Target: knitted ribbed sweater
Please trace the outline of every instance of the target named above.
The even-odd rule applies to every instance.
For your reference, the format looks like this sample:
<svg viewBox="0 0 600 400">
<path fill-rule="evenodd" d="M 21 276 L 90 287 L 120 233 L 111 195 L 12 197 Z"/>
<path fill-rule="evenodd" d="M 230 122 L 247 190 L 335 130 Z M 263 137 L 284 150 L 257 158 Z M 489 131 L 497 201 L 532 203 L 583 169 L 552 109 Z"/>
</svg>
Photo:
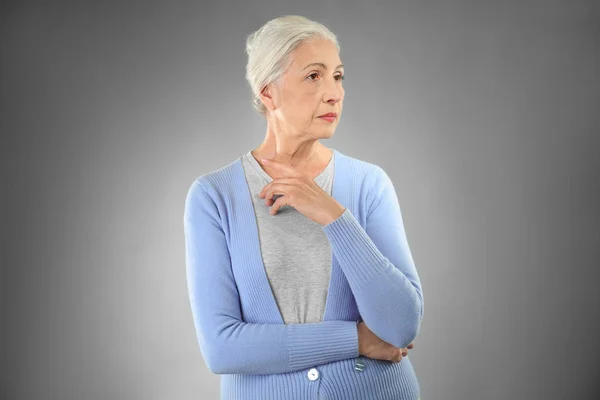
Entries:
<svg viewBox="0 0 600 400">
<path fill-rule="evenodd" d="M 359 356 L 356 321 L 362 320 L 381 339 L 399 348 L 407 347 L 419 334 L 424 308 L 422 287 L 409 247 L 396 192 L 388 174 L 379 166 L 331 149 L 336 157 L 332 196 L 347 209 L 339 218 L 321 227 L 331 243 L 332 266 L 323 322 L 315 323 L 285 324 L 276 304 L 262 261 L 255 213 L 240 158 L 221 168 L 197 177 L 189 188 L 185 202 L 184 220 L 187 282 L 192 315 L 200 349 L 207 366 L 213 373 L 221 374 L 221 399 L 249 400 L 362 399 L 399 399 L 414 400 L 419 397 L 420 387 L 409 356 L 398 363 Z"/>
</svg>

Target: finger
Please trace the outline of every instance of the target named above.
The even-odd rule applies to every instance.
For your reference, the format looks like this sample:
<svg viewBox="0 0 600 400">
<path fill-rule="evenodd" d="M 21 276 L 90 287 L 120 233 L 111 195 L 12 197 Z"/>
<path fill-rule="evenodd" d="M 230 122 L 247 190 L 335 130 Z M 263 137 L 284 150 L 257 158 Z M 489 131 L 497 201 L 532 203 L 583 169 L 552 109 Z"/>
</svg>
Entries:
<svg viewBox="0 0 600 400">
<path fill-rule="evenodd" d="M 295 183 L 296 179 L 297 178 L 285 177 L 280 177 L 282 178 L 278 178 L 274 179 L 262 188 L 261 192 L 259 192 L 258 196 L 262 198 L 263 197 L 265 197 L 265 193 L 274 185 L 281 183 L 290 185 L 291 184 Z"/>
<path fill-rule="evenodd" d="M 393 361 L 396 362 L 400 362 L 402 359 L 404 355 L 404 350 L 401 348 L 395 348 L 394 350 L 394 354 Z"/>
<path fill-rule="evenodd" d="M 395 362 L 399 362 L 401 361 L 403 357 L 402 350 L 399 348 L 397 348 L 397 353 L 395 358 Z"/>
<path fill-rule="evenodd" d="M 273 185 L 264 193 L 265 203 L 270 206 L 274 200 L 274 196 L 279 195 L 277 196 L 282 196 L 291 193 L 292 185 L 287 184 L 283 183 L 279 183 Z"/>
<path fill-rule="evenodd" d="M 261 198 L 265 197 L 265 193 L 270 189 L 272 185 L 275 181 L 273 180 L 262 188 L 261 192 L 259 192 L 258 196 Z"/>
<path fill-rule="evenodd" d="M 270 212 L 271 215 L 275 215 L 279 210 L 279 209 L 285 205 L 288 205 L 288 198 L 284 196 L 280 197 L 276 200 L 275 201 L 269 212 Z"/>
</svg>

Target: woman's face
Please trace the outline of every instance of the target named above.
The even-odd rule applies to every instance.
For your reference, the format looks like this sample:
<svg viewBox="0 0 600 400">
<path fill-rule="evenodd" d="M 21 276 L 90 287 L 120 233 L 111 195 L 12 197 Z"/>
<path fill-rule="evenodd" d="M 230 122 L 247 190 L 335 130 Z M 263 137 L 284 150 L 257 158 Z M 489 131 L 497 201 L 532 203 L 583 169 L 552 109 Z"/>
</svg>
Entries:
<svg viewBox="0 0 600 400">
<path fill-rule="evenodd" d="M 275 118 L 278 129 L 289 135 L 317 138 L 327 138 L 333 135 L 342 113 L 343 100 L 345 92 L 342 84 L 343 68 L 336 46 L 332 41 L 323 39 L 309 39 L 296 48 L 291 55 L 291 62 L 285 73 L 277 83 L 269 85 L 271 97 L 262 99 L 272 102 L 267 112 L 271 113 L 271 118 Z M 339 114 L 332 123 L 318 116 L 331 112 Z"/>
</svg>

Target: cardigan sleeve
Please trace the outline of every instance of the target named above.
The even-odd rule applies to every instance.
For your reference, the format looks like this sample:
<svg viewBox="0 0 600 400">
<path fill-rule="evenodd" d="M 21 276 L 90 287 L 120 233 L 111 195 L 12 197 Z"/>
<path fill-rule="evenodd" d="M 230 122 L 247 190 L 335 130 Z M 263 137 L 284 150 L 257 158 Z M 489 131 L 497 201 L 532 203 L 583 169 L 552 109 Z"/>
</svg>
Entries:
<svg viewBox="0 0 600 400">
<path fill-rule="evenodd" d="M 376 166 L 371 178 L 374 182 L 367 197 L 367 207 L 366 230 L 361 226 L 348 208 L 337 219 L 322 227 L 331 244 L 333 253 L 345 275 L 355 298 L 361 316 L 366 325 L 381 339 L 399 348 L 407 347 L 417 336 L 420 330 L 424 307 L 422 287 L 408 243 L 399 202 L 391 179 L 381 167 Z"/>
<path fill-rule="evenodd" d="M 247 323 L 242 320 L 239 295 L 232 269 L 226 237 L 221 225 L 220 209 L 197 178 L 189 189 L 185 202 L 184 223 L 187 285 L 193 320 L 199 346 L 207 367 L 215 374 L 263 374 L 286 373 L 334 361 L 358 357 L 358 335 L 356 321 L 337 320 L 300 324 L 265 324 Z"/>
</svg>

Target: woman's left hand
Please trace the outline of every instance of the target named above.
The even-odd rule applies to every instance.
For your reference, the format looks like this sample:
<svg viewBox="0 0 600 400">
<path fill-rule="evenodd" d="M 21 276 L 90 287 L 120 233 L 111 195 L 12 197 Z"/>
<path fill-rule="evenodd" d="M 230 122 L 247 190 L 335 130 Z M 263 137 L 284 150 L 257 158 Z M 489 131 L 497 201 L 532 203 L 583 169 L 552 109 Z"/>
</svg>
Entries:
<svg viewBox="0 0 600 400">
<path fill-rule="evenodd" d="M 403 357 L 408 355 L 408 349 L 412 349 L 414 346 L 414 342 L 411 342 L 407 347 L 402 349 L 402 355 Z"/>
<path fill-rule="evenodd" d="M 275 215 L 282 206 L 287 205 L 292 207 L 310 219 L 322 225 L 326 225 L 332 222 L 340 216 L 346 209 L 326 192 L 307 175 L 300 172 L 294 168 L 278 161 L 269 159 L 265 160 L 263 158 L 263 163 L 281 172 L 285 177 L 276 178 L 266 185 L 259 194 L 259 197 L 264 198 L 266 206 L 272 206 L 270 210 L 270 215 Z M 273 195 L 283 195 L 273 202 Z"/>
</svg>

